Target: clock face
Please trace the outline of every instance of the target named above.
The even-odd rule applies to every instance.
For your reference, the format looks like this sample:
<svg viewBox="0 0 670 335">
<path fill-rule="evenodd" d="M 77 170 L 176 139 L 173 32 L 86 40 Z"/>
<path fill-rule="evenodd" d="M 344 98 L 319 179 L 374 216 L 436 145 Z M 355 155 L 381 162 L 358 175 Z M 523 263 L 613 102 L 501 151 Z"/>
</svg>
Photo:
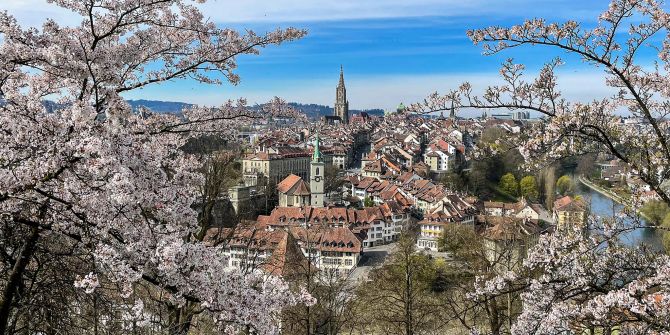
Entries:
<svg viewBox="0 0 670 335">
<path fill-rule="evenodd" d="M 321 177 L 320 176 L 316 176 L 315 178 L 314 176 L 314 179 L 316 182 L 320 182 L 321 181 Z"/>
</svg>

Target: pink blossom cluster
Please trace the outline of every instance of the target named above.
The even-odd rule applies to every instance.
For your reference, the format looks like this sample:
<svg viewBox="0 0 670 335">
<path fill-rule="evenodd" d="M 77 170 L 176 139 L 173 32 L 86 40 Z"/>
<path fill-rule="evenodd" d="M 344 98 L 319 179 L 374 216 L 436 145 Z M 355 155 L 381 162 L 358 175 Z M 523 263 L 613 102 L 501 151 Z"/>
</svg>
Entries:
<svg viewBox="0 0 670 335">
<path fill-rule="evenodd" d="M 533 19 L 512 27 L 491 27 L 469 31 L 468 35 L 475 44 L 483 44 L 485 54 L 493 54 L 524 45 L 553 48 L 580 57 L 584 62 L 602 70 L 607 84 L 615 89 L 616 94 L 593 101 L 568 101 L 561 95 L 555 70 L 563 62 L 557 58 L 545 65 L 534 80 L 526 80 L 523 74 L 525 68 L 509 60 L 503 64 L 500 73 L 505 84 L 486 88 L 481 95 L 474 94 L 471 85 L 467 83 L 445 94 L 433 93 L 422 102 L 412 105 L 411 110 L 418 113 L 475 108 L 489 110 L 501 109 L 530 111 L 544 117 L 543 121 L 532 124 L 529 130 L 516 138 L 519 151 L 526 159 L 528 169 L 537 170 L 547 163 L 563 158 L 589 153 L 608 153 L 628 166 L 665 202 L 670 204 L 670 194 L 664 185 L 670 178 L 670 126 L 666 119 L 670 113 L 670 77 L 670 36 L 667 32 L 670 16 L 664 9 L 664 3 L 656 0 L 612 0 L 609 6 L 599 17 L 596 27 L 586 27 L 574 21 L 548 23 L 541 19 Z M 620 239 L 624 233 L 640 227 L 621 224 L 621 218 L 632 215 L 640 205 L 639 189 L 635 189 L 633 196 L 623 213 L 611 219 L 597 218 L 590 223 L 602 233 L 560 232 L 542 237 L 529 254 L 522 270 L 479 280 L 473 299 L 519 292 L 523 303 L 523 310 L 511 332 L 518 334 L 544 334 L 596 332 L 618 328 L 624 334 L 661 334 L 670 332 L 670 318 L 668 306 L 670 295 L 670 258 L 641 246 L 633 248 L 625 246 Z M 652 66 L 643 66 L 635 62 L 644 49 L 657 53 L 659 60 Z M 622 121 L 622 111 L 645 122 L 630 126 Z"/>
<path fill-rule="evenodd" d="M 224 267 L 226 262 L 217 249 L 207 247 L 194 237 L 199 229 L 196 212 L 192 209 L 202 180 L 199 159 L 184 153 L 180 148 L 192 137 L 208 131 L 231 137 L 241 125 L 269 115 L 299 117 L 298 113 L 278 98 L 258 108 L 250 108 L 244 100 L 230 101 L 216 108 L 195 107 L 185 111 L 183 116 L 155 114 L 146 111 L 134 112 L 122 98 L 122 94 L 170 80 L 191 78 L 203 83 L 238 83 L 236 56 L 243 54 L 258 54 L 263 47 L 300 38 L 306 31 L 291 28 L 260 34 L 216 27 L 193 5 L 181 0 L 98 0 L 86 1 L 52 0 L 56 4 L 81 16 L 81 25 L 63 26 L 49 19 L 39 28 L 23 29 L 9 13 L 0 12 L 0 125 L 0 216 L 18 225 L 38 228 L 40 238 L 56 235 L 71 239 L 95 257 L 95 272 L 81 275 L 74 284 L 90 293 L 98 287 L 102 278 L 120 284 L 122 297 L 132 297 L 134 284 L 141 280 L 157 286 L 169 293 L 173 304 L 196 302 L 214 313 L 225 327 L 250 327 L 260 334 L 278 333 L 277 314 L 286 306 L 313 301 L 302 292 L 292 292 L 281 279 L 257 273 L 247 275 Z M 141 300 L 131 311 L 135 318 L 142 315 Z"/>
</svg>

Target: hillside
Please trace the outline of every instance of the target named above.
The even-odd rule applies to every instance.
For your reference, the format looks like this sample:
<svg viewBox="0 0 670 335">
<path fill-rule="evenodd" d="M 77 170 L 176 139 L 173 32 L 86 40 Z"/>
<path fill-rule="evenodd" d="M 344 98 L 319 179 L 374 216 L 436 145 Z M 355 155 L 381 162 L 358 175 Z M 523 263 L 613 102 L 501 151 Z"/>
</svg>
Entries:
<svg viewBox="0 0 670 335">
<path fill-rule="evenodd" d="M 183 109 L 192 106 L 191 104 L 179 102 L 148 100 L 128 100 L 128 102 L 135 110 L 141 106 L 145 107 L 157 113 L 178 113 Z M 307 104 L 292 102 L 288 105 L 300 110 L 312 119 L 319 118 L 325 115 L 333 115 L 333 108 L 329 106 L 316 104 Z M 366 112 L 371 115 L 383 115 L 383 109 L 371 109 L 369 110 L 350 110 L 350 114 L 358 114 L 362 112 Z"/>
</svg>

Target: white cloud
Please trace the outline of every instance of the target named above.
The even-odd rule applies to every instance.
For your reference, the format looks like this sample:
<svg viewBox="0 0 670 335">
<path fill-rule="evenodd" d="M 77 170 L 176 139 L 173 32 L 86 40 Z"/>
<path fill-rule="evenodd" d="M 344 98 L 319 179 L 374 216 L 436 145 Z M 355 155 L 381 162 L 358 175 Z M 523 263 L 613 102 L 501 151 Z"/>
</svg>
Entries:
<svg viewBox="0 0 670 335">
<path fill-rule="evenodd" d="M 442 93 L 458 87 L 462 82 L 467 81 L 473 85 L 475 93 L 480 93 L 488 86 L 502 83 L 496 72 L 483 74 L 389 75 L 358 77 L 345 75 L 347 94 L 351 109 L 368 109 L 373 108 L 394 109 L 401 101 L 406 104 L 422 101 L 426 96 L 435 91 Z M 171 90 L 162 90 L 158 86 L 139 92 L 128 97 L 163 100 L 175 100 L 208 105 L 217 105 L 230 98 L 245 97 L 252 103 L 266 102 L 274 96 L 279 96 L 289 101 L 320 104 L 333 106 L 337 77 L 329 79 L 301 80 L 290 80 L 266 83 L 268 88 L 259 89 L 252 82 L 235 87 L 220 87 L 205 89 L 181 89 L 177 95 Z M 595 71 L 586 72 L 566 72 L 558 74 L 558 82 L 564 95 L 568 100 L 585 102 L 609 96 L 615 91 L 605 85 L 603 74 Z M 528 78 L 532 78 L 533 74 L 528 73 Z"/>
<path fill-rule="evenodd" d="M 577 13 L 590 12 L 594 9 L 591 3 L 583 2 L 578 4 L 565 0 L 472 0 L 466 1 L 458 0 L 296 0 L 210 0 L 202 6 L 204 13 L 216 22 L 225 23 L 256 22 L 294 22 L 384 18 L 416 17 L 431 16 L 453 17 L 457 16 L 474 17 L 489 15 L 519 16 L 532 17 L 536 16 L 573 17 Z M 80 20 L 71 13 L 43 0 L 2 0 L 0 4 L 0 10 L 7 10 L 16 16 L 23 25 L 39 25 L 46 17 L 51 17 L 64 24 L 76 24 Z M 603 5 L 594 7 L 598 10 L 604 9 Z M 595 17 L 590 14 L 581 17 Z"/>
</svg>

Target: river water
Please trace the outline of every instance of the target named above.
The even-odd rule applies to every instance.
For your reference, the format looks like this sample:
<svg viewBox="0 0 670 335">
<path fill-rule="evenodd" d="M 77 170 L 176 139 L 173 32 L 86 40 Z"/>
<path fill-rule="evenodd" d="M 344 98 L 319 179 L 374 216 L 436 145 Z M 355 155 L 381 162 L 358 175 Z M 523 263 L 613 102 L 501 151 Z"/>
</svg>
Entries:
<svg viewBox="0 0 670 335">
<path fill-rule="evenodd" d="M 578 193 L 581 194 L 585 200 L 590 201 L 591 214 L 603 217 L 611 217 L 617 213 L 623 207 L 609 198 L 595 191 L 580 183 L 579 182 Z M 628 245 L 635 245 L 644 244 L 650 247 L 654 250 L 661 251 L 663 250 L 661 234 L 654 229 L 650 228 L 639 228 L 627 233 L 622 236 L 622 242 Z M 630 218 L 625 218 L 624 222 L 632 224 L 633 220 Z M 644 219 L 641 219 L 645 224 Z"/>
</svg>

